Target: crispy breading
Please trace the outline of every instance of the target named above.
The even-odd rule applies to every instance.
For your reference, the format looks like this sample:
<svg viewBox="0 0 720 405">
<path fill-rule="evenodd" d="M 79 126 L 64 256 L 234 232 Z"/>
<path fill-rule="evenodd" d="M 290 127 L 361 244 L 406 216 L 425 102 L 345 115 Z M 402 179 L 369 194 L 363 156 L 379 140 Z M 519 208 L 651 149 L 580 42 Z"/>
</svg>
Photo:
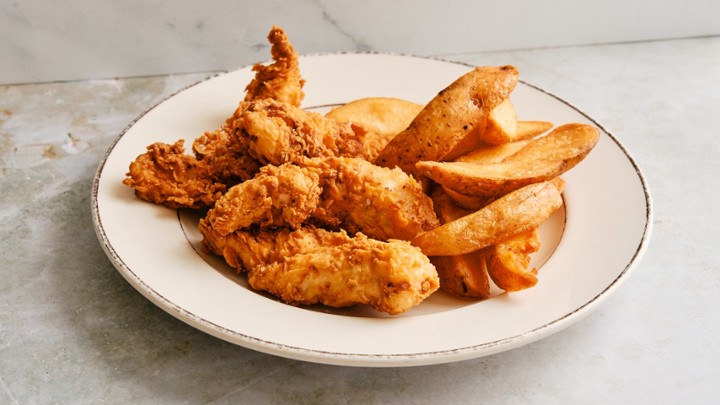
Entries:
<svg viewBox="0 0 720 405">
<path fill-rule="evenodd" d="M 306 80 L 301 77 L 297 54 L 289 40 L 284 30 L 277 26 L 273 26 L 267 38 L 272 45 L 271 52 L 274 63 L 269 65 L 255 64 L 252 70 L 256 72 L 254 78 L 246 88 L 245 101 L 264 99 L 272 99 L 295 106 L 300 106 L 304 96 L 302 88 Z"/>
<path fill-rule="evenodd" d="M 294 162 L 306 157 L 329 157 L 342 156 L 353 157 L 357 156 L 366 158 L 364 144 L 367 131 L 349 123 L 326 118 L 320 114 L 271 99 L 265 99 L 249 102 L 243 102 L 229 121 L 230 127 L 248 141 L 249 154 L 264 164 L 279 165 L 285 163 Z"/>
<path fill-rule="evenodd" d="M 223 126 L 216 131 L 206 133 L 195 141 L 193 148 L 195 155 L 185 154 L 184 140 L 179 140 L 173 144 L 157 143 L 148 146 L 146 152 L 140 155 L 130 165 L 124 184 L 135 189 L 136 195 L 144 200 L 172 208 L 195 208 L 210 207 L 229 187 L 253 177 L 260 167 L 258 162 L 247 154 L 247 144 L 229 134 L 227 127 Z"/>
<path fill-rule="evenodd" d="M 418 304 L 439 288 L 439 280 L 434 267 L 422 252 L 405 241 L 393 240 L 385 242 L 372 239 L 360 233 L 352 237 L 344 231 L 333 232 L 313 227 L 302 227 L 296 230 L 283 229 L 262 231 L 255 233 L 239 231 L 223 236 L 214 230 L 206 220 L 200 226 L 205 246 L 218 255 L 222 255 L 230 266 L 247 272 L 249 284 L 252 288 L 268 292 L 293 305 L 322 304 L 333 307 L 343 307 L 361 304 L 366 304 L 379 311 L 394 315 L 404 312 Z"/>
<path fill-rule="evenodd" d="M 206 217 L 221 234 L 228 234 L 239 229 L 247 229 L 253 224 L 267 227 L 288 226 L 296 228 L 303 223 L 311 223 L 333 227 L 343 227 L 351 233 L 362 232 L 373 238 L 384 240 L 395 238 L 409 240 L 421 231 L 434 228 L 438 223 L 430 198 L 424 194 L 419 183 L 399 169 L 382 168 L 359 158 L 314 158 L 301 160 L 297 164 L 271 165 L 265 166 L 256 177 L 232 188 L 220 199 Z"/>
</svg>

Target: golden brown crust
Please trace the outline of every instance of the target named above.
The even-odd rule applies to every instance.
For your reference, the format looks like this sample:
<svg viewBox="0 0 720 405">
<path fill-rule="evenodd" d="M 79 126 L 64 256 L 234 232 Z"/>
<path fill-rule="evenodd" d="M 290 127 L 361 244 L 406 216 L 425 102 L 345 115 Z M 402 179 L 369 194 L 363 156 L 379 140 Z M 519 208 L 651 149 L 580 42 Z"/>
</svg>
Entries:
<svg viewBox="0 0 720 405">
<path fill-rule="evenodd" d="M 184 141 L 180 140 L 173 144 L 155 143 L 148 146 L 147 151 L 130 164 L 127 178 L 123 180 L 124 184 L 134 189 L 137 196 L 144 200 L 172 208 L 198 208 L 210 205 L 226 191 L 225 184 L 218 182 L 210 171 L 208 167 L 194 157 L 184 153 Z"/>
<path fill-rule="evenodd" d="M 264 164 L 279 165 L 290 162 L 296 162 L 307 157 L 333 157 L 338 156 L 363 157 L 365 131 L 356 131 L 351 124 L 326 118 L 319 114 L 296 107 L 276 100 L 265 99 L 249 102 L 243 102 L 229 121 L 230 128 L 247 140 L 249 154 Z"/>
<path fill-rule="evenodd" d="M 215 253 L 223 255 L 229 265 L 248 272 L 248 281 L 252 288 L 269 292 L 289 304 L 300 305 L 322 304 L 335 307 L 365 304 L 388 314 L 399 314 L 413 307 L 437 290 L 439 283 L 436 271 L 425 255 L 405 241 L 394 240 L 386 242 L 377 241 L 360 234 L 351 237 L 343 231 L 332 232 L 312 227 L 303 227 L 293 231 L 286 229 L 261 231 L 256 233 L 238 231 L 222 237 L 213 230 L 207 221 L 202 221 L 200 229 L 204 236 L 204 243 Z"/>
<path fill-rule="evenodd" d="M 344 228 L 351 233 L 362 232 L 376 239 L 410 239 L 421 231 L 431 229 L 438 225 L 430 198 L 424 194 L 420 185 L 399 169 L 393 170 L 379 167 L 359 158 L 316 158 L 301 160 L 298 164 L 268 165 L 253 179 L 230 189 L 207 214 L 207 218 L 222 235 L 254 225 L 266 227 L 288 226 L 296 229 L 304 223 Z"/>
<path fill-rule="evenodd" d="M 253 65 L 253 69 L 256 73 L 254 78 L 246 88 L 245 101 L 264 99 L 272 99 L 295 106 L 300 106 L 304 97 L 303 88 L 305 80 L 301 77 L 297 55 L 284 30 L 274 25 L 267 37 L 272 46 L 271 52 L 274 63 L 267 66 L 260 64 Z"/>
</svg>

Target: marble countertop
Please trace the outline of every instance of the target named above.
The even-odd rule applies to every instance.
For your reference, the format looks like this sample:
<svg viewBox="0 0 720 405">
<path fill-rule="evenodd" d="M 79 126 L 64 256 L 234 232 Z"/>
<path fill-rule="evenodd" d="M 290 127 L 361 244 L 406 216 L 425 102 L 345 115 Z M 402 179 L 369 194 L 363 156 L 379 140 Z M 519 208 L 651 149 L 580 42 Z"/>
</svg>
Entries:
<svg viewBox="0 0 720 405">
<path fill-rule="evenodd" d="M 644 259 L 622 288 L 584 320 L 543 340 L 506 352 L 456 363 L 406 368 L 357 368 L 322 365 L 274 357 L 229 344 L 190 327 L 162 311 L 133 289 L 113 267 L 96 239 L 90 213 L 90 192 L 95 170 L 115 137 L 137 116 L 172 93 L 215 72 L 0 86 L 0 403 L 331 403 L 717 403 L 720 399 L 720 293 L 720 252 L 717 179 L 720 172 L 720 113 L 720 37 L 443 55 L 447 59 L 480 65 L 515 64 L 522 79 L 565 98 L 605 126 L 629 149 L 647 178 L 656 212 L 652 239 Z"/>
</svg>

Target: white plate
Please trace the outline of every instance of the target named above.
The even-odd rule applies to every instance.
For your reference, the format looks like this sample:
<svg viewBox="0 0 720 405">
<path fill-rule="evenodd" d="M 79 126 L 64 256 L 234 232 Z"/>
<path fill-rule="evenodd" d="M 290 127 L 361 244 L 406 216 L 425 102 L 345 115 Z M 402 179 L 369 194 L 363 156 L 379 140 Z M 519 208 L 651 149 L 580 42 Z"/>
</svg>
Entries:
<svg viewBox="0 0 720 405">
<path fill-rule="evenodd" d="M 332 311 L 321 308 L 300 308 L 287 305 L 248 289 L 242 276 L 233 275 L 219 258 L 205 256 L 197 249 L 200 238 L 194 216 L 137 200 L 131 189 L 121 184 L 130 162 L 153 141 L 173 142 L 181 137 L 190 142 L 205 131 L 217 128 L 234 110 L 253 74 L 249 67 L 207 79 L 172 96 L 137 119 L 116 139 L 98 170 L 93 189 L 93 217 L 98 237 L 107 255 L 120 272 L 140 293 L 169 313 L 192 326 L 227 341 L 259 351 L 290 358 L 323 363 L 359 366 L 406 366 L 449 362 L 483 356 L 521 346 L 563 329 L 589 313 L 625 280 L 646 249 L 652 222 L 651 200 L 646 182 L 635 162 L 619 141 L 581 111 L 549 93 L 521 82 L 511 96 L 521 119 L 588 123 L 601 129 L 601 140 L 585 161 L 563 176 L 566 181 L 565 208 L 542 227 L 543 249 L 533 260 L 541 266 L 538 286 L 521 293 L 501 294 L 482 302 L 465 301 L 437 293 L 416 308 L 398 317 L 381 316 L 369 310 Z M 301 70 L 307 81 L 304 108 L 320 108 L 370 96 L 393 96 L 425 104 L 441 89 L 471 68 L 466 65 L 425 58 L 382 54 L 334 54 L 301 57 Z"/>
</svg>

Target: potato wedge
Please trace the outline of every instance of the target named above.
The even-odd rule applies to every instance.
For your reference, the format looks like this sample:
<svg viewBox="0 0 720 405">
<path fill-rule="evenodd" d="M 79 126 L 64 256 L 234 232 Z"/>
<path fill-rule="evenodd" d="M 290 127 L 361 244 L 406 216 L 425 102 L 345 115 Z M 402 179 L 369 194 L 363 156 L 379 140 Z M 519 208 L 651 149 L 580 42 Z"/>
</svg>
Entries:
<svg viewBox="0 0 720 405">
<path fill-rule="evenodd" d="M 354 123 L 384 138 L 390 139 L 408 127 L 424 106 L 403 99 L 384 97 L 370 97 L 352 101 L 331 110 L 324 116 L 340 121 Z"/>
<path fill-rule="evenodd" d="M 537 269 L 528 269 L 530 261 L 530 254 L 538 251 L 541 245 L 537 226 L 515 235 L 497 244 L 483 250 L 487 260 L 486 265 L 489 276 L 498 287 L 508 292 L 517 291 L 529 288 L 537 284 Z"/>
<path fill-rule="evenodd" d="M 559 160 L 566 161 L 570 168 L 581 161 L 594 147 L 599 139 L 599 131 L 594 127 L 588 124 L 570 123 L 559 126 L 554 129 L 547 135 L 534 140 L 514 154 L 507 158 L 504 162 L 513 161 L 528 161 L 533 162 L 543 160 Z"/>
<path fill-rule="evenodd" d="M 531 141 L 527 140 L 512 142 L 499 145 L 488 145 L 484 144 L 465 155 L 460 157 L 455 161 L 464 162 L 468 162 L 478 164 L 495 164 L 501 162 L 527 145 Z M 482 197 L 466 195 L 459 193 L 442 185 L 443 190 L 448 194 L 453 201 L 462 208 L 475 211 L 487 205 L 492 199 L 487 197 Z"/>
<path fill-rule="evenodd" d="M 520 150 L 529 144 L 532 141 L 526 140 L 522 140 L 498 145 L 486 145 L 478 148 L 467 154 L 455 159 L 459 162 L 465 162 L 477 164 L 495 164 L 500 163 Z"/>
<path fill-rule="evenodd" d="M 490 294 L 490 285 L 486 265 L 487 261 L 484 250 L 468 253 L 468 254 L 452 256 L 433 256 L 429 258 L 437 270 L 440 280 L 440 288 L 452 295 L 469 298 L 482 299 L 488 298 Z M 438 187 L 431 195 L 436 213 L 441 223 L 447 223 L 467 215 L 472 212 L 458 207 L 442 189 Z"/>
<path fill-rule="evenodd" d="M 582 124 L 566 124 L 555 129 L 549 134 L 532 142 L 500 163 L 496 164 L 481 165 L 465 162 L 434 162 L 424 161 L 417 164 L 418 171 L 443 186 L 462 194 L 472 196 L 492 197 L 502 195 L 527 185 L 552 179 L 572 168 L 585 158 L 599 140 L 599 133 L 594 127 Z"/>
<path fill-rule="evenodd" d="M 387 167 L 399 167 L 409 173 L 419 175 L 414 163 L 424 160 L 441 161 L 460 144 L 468 135 L 472 135 L 475 127 L 480 123 L 484 124 L 488 113 L 505 99 L 516 86 L 518 79 L 518 70 L 512 66 L 478 67 L 462 76 L 440 92 L 428 103 L 407 128 L 396 136 L 379 155 L 376 164 Z"/>
<path fill-rule="evenodd" d="M 553 123 L 544 121 L 518 121 L 515 108 L 508 97 L 488 114 L 485 130 L 481 131 L 479 136 L 482 141 L 491 145 L 498 145 L 510 142 L 531 138 L 541 134 L 552 128 Z"/>
<path fill-rule="evenodd" d="M 430 257 L 431 262 L 435 267 L 438 273 L 440 280 L 440 289 L 452 295 L 469 298 L 480 299 L 487 299 L 490 295 L 490 286 L 487 268 L 486 250 L 482 249 L 477 251 L 462 255 L 452 256 L 434 256 Z"/>
<path fill-rule="evenodd" d="M 352 101 L 328 112 L 325 117 L 344 122 L 350 122 L 358 132 L 358 127 L 365 132 L 363 146 L 363 155 L 370 160 L 374 160 L 393 138 L 407 127 L 422 109 L 422 105 L 396 98 L 378 97 L 371 97 Z"/>
<path fill-rule="evenodd" d="M 467 195 L 461 194 L 442 185 L 441 188 L 459 208 L 471 211 L 476 211 L 484 207 L 493 201 L 495 199 L 488 197 L 469 196 Z M 563 179 L 559 177 L 557 177 L 549 181 L 556 186 L 561 194 L 564 190 L 565 183 Z"/>
<path fill-rule="evenodd" d="M 461 208 L 472 211 L 476 211 L 482 208 L 492 201 L 492 198 L 465 195 L 457 192 L 444 186 L 441 186 L 441 189 L 450 197 L 453 202 Z"/>
<path fill-rule="evenodd" d="M 449 256 L 466 254 L 497 243 L 513 235 L 538 226 L 563 204 L 562 198 L 559 190 L 553 182 L 540 182 L 523 187 L 499 198 L 478 211 L 442 225 L 431 230 L 419 233 L 411 242 L 429 256 Z"/>
<path fill-rule="evenodd" d="M 553 123 L 545 121 L 518 121 L 517 123 L 515 136 L 508 142 L 513 142 L 519 140 L 532 138 L 548 131 L 553 127 Z"/>
</svg>

